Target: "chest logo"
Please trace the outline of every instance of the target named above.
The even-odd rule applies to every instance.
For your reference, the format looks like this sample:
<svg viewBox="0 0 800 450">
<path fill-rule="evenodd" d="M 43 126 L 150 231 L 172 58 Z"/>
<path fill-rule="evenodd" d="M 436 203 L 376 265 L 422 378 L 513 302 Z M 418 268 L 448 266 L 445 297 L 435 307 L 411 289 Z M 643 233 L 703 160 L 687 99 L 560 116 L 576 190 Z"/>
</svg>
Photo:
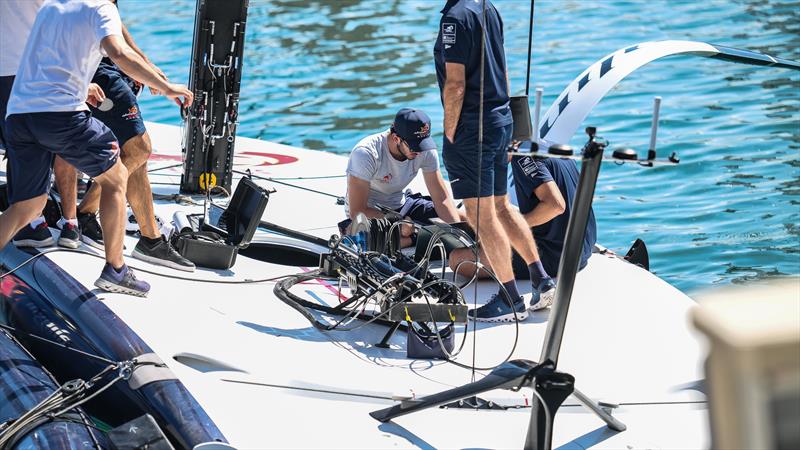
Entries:
<svg viewBox="0 0 800 450">
<path fill-rule="evenodd" d="M 393 178 L 391 173 L 384 175 L 381 180 L 382 183 L 390 183 L 392 179 Z"/>
<path fill-rule="evenodd" d="M 453 23 L 442 23 L 442 43 L 447 44 L 456 44 L 456 25 Z"/>
</svg>

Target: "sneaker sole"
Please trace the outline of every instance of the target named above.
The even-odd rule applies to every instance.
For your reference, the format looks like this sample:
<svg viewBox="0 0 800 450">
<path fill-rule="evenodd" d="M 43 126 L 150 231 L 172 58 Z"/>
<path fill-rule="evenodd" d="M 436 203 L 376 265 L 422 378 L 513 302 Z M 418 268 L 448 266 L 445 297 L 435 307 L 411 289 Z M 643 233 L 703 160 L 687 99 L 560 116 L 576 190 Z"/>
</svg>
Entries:
<svg viewBox="0 0 800 450">
<path fill-rule="evenodd" d="M 148 256 L 141 253 L 134 249 L 131 255 L 134 258 L 156 265 L 167 267 L 178 270 L 189 272 L 195 272 L 195 266 L 183 266 L 174 262 L 167 260 L 160 259 Z"/>
<path fill-rule="evenodd" d="M 58 246 L 73 249 L 77 249 L 80 245 L 80 241 L 69 239 L 65 239 L 59 238 L 58 242 Z"/>
<path fill-rule="evenodd" d="M 104 244 L 93 240 L 92 239 L 85 236 L 81 236 L 81 241 L 90 246 L 99 250 L 104 250 Z"/>
<path fill-rule="evenodd" d="M 533 312 L 542 310 L 551 307 L 553 303 L 552 298 L 552 297 L 548 299 L 549 298 L 542 297 L 539 302 L 535 303 L 537 304 L 532 305 L 528 308 L 529 312 Z"/>
<path fill-rule="evenodd" d="M 556 288 L 554 288 L 540 295 L 540 301 L 535 304 L 530 305 L 528 309 L 530 313 L 551 307 L 554 301 Z"/>
<path fill-rule="evenodd" d="M 99 279 L 94 282 L 95 287 L 107 292 L 116 293 L 126 294 L 141 297 L 147 297 L 148 292 L 139 291 L 137 290 L 123 287 L 103 279 Z"/>
<path fill-rule="evenodd" d="M 37 248 L 53 246 L 55 245 L 55 241 L 52 237 L 43 241 L 33 240 L 26 240 L 12 241 L 16 247 L 22 247 Z"/>
<path fill-rule="evenodd" d="M 470 316 L 469 319 L 479 322 L 486 323 L 512 323 L 515 321 L 513 313 L 508 315 L 506 315 L 493 318 L 474 318 Z M 528 310 L 524 310 L 516 313 L 517 321 L 522 321 L 526 320 L 528 316 Z"/>
</svg>

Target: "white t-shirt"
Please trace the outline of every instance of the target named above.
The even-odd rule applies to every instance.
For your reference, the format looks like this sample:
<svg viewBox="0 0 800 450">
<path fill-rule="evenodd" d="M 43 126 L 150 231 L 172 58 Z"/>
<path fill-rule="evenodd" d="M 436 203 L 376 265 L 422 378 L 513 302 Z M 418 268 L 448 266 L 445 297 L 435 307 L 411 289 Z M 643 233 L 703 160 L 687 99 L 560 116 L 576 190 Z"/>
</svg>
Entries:
<svg viewBox="0 0 800 450">
<path fill-rule="evenodd" d="M 122 36 L 121 20 L 116 7 L 108 0 L 47 0 L 39 11 L 25 47 L 9 100 L 7 115 L 23 113 L 80 111 L 89 109 L 85 103 L 89 84 L 105 52 L 101 48 L 100 43 L 103 38 L 112 35 Z"/>
<path fill-rule="evenodd" d="M 27 39 L 35 20 L 37 13 L 45 0 L 0 0 L 0 76 L 14 76 L 17 71 Z"/>
<path fill-rule="evenodd" d="M 421 152 L 414 160 L 398 161 L 390 153 L 388 147 L 389 130 L 366 137 L 359 142 L 351 152 L 347 168 L 347 174 L 366 181 L 370 181 L 370 187 L 367 205 L 375 209 L 378 204 L 394 209 L 400 209 L 405 200 L 404 190 L 415 177 L 420 169 L 424 172 L 434 172 L 438 170 L 439 164 L 437 152 L 432 150 Z M 346 196 L 345 212 L 349 217 L 349 196 Z"/>
</svg>

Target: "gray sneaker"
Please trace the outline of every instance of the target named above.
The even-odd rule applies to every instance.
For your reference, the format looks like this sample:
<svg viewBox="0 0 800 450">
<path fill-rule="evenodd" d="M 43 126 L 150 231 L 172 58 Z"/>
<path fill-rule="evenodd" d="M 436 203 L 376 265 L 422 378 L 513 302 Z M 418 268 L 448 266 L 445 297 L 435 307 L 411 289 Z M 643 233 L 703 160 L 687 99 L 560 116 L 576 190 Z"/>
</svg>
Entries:
<svg viewBox="0 0 800 450">
<path fill-rule="evenodd" d="M 110 264 L 106 263 L 100 276 L 95 282 L 94 285 L 102 290 L 109 292 L 126 294 L 143 297 L 146 297 L 150 289 L 149 283 L 137 279 L 132 269 L 125 264 L 118 273 Z"/>
<path fill-rule="evenodd" d="M 132 257 L 154 264 L 172 268 L 179 270 L 191 272 L 195 271 L 195 264 L 179 254 L 162 235 L 159 241 L 153 245 L 147 243 L 144 238 L 139 240 L 132 253 Z"/>
</svg>

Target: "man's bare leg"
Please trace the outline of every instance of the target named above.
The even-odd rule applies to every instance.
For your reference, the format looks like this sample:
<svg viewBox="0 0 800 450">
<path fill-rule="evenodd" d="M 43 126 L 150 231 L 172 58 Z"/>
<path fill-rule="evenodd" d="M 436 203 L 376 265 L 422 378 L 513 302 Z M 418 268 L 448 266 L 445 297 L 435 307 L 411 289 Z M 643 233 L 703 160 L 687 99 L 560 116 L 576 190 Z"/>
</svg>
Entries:
<svg viewBox="0 0 800 450">
<path fill-rule="evenodd" d="M 7 210 L 0 215 L 0 248 L 5 247 L 18 231 L 38 217 L 43 209 L 47 201 L 47 195 L 43 194 L 39 196 L 12 204 Z"/>
<path fill-rule="evenodd" d="M 464 204 L 467 214 L 468 221 L 473 228 L 477 230 L 479 241 L 498 279 L 502 283 L 513 281 L 514 277 L 511 265 L 511 252 L 509 240 L 506 236 L 503 228 L 496 215 L 495 204 L 493 197 L 482 197 L 480 201 L 480 217 L 477 216 L 479 198 L 464 199 Z"/>
<path fill-rule="evenodd" d="M 128 171 L 127 199 L 140 227 L 140 232 L 143 236 L 153 239 L 160 237 L 160 231 L 155 220 L 152 196 L 152 192 L 147 173 L 146 164 L 151 152 L 151 142 L 148 134 L 144 133 L 126 141 L 122 148 L 121 155 L 122 162 Z M 100 201 L 100 186 L 93 185 L 89 190 L 82 201 L 79 209 L 81 213 L 92 213 L 97 211 Z"/>
<path fill-rule="evenodd" d="M 525 260 L 526 264 L 530 264 L 540 260 L 537 248 L 532 234 L 529 227 L 522 216 L 517 209 L 513 208 L 510 204 L 507 195 L 493 197 L 495 200 L 495 209 L 497 212 L 497 216 L 514 250 Z"/>
<path fill-rule="evenodd" d="M 113 268 L 118 270 L 124 266 L 123 251 L 123 243 L 126 215 L 125 197 L 128 178 L 127 168 L 118 159 L 115 164 L 104 173 L 93 179 L 101 188 L 100 201 L 100 222 L 104 236 L 106 260 Z"/>
<path fill-rule="evenodd" d="M 55 182 L 61 199 L 61 208 L 63 218 L 68 220 L 72 219 L 76 219 L 77 185 L 77 171 L 73 166 L 56 155 L 54 163 Z"/>
</svg>

